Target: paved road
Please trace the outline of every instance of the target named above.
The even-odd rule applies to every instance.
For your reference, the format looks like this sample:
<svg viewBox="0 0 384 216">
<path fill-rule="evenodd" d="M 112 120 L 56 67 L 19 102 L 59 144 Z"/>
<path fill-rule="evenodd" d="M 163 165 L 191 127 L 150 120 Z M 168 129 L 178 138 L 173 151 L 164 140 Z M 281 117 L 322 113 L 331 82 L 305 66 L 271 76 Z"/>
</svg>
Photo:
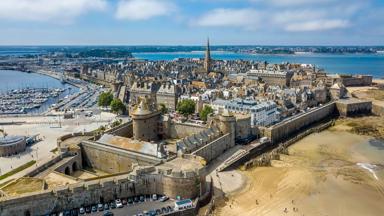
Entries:
<svg viewBox="0 0 384 216">
<path fill-rule="evenodd" d="M 136 215 L 145 211 L 160 209 L 163 207 L 170 206 L 173 208 L 175 205 L 175 201 L 173 200 L 169 200 L 165 202 L 155 201 L 150 201 L 141 203 L 131 204 L 127 204 L 129 205 L 122 207 L 124 208 L 111 209 L 110 211 L 114 213 L 114 216 L 131 216 Z M 99 216 L 103 216 L 103 212 L 97 212 L 93 213 L 87 214 L 85 215 Z"/>
</svg>

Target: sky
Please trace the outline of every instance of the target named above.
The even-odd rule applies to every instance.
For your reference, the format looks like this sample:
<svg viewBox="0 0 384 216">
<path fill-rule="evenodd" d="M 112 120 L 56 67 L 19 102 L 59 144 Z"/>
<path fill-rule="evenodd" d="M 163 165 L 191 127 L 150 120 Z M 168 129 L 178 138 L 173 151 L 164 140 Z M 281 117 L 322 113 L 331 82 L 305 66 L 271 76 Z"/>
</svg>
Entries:
<svg viewBox="0 0 384 216">
<path fill-rule="evenodd" d="M 203 45 L 209 36 L 212 45 L 384 45 L 384 0 L 0 0 L 0 45 Z"/>
</svg>

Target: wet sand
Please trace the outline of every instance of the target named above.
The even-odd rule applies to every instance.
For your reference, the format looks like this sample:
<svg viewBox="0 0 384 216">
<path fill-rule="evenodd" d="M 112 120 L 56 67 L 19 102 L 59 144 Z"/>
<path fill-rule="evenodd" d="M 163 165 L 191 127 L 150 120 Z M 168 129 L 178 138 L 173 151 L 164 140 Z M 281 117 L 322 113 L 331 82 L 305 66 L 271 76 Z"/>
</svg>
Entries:
<svg viewBox="0 0 384 216">
<path fill-rule="evenodd" d="M 223 199 L 213 215 L 264 215 L 268 216 L 285 215 L 357 215 L 383 215 L 384 209 L 384 141 L 369 141 L 370 137 L 352 134 L 339 127 L 306 137 L 289 148 L 290 155 L 282 155 L 281 160 L 272 162 L 272 167 L 260 167 L 245 171 L 237 171 L 247 179 L 242 189 L 238 192 L 228 193 L 224 202 Z"/>
</svg>

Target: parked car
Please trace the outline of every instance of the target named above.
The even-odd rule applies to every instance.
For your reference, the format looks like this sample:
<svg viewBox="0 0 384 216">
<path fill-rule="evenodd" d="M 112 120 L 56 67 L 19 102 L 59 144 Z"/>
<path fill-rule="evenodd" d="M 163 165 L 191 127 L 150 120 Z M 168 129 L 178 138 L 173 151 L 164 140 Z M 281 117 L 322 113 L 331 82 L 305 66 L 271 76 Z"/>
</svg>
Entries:
<svg viewBox="0 0 384 216">
<path fill-rule="evenodd" d="M 144 196 L 140 196 L 140 202 L 144 202 L 145 201 Z"/>
<path fill-rule="evenodd" d="M 127 199 L 123 199 L 121 200 L 123 205 L 127 205 Z"/>
<path fill-rule="evenodd" d="M 135 203 L 139 202 L 139 198 L 138 197 L 134 197 L 134 201 Z"/>
<path fill-rule="evenodd" d="M 116 207 L 119 208 L 123 208 L 123 205 L 120 199 L 116 199 L 115 204 L 116 202 Z"/>
<path fill-rule="evenodd" d="M 157 194 L 153 194 L 152 197 L 153 200 L 157 200 Z"/>
<path fill-rule="evenodd" d="M 161 201 L 159 202 L 164 202 L 170 199 L 169 198 L 169 197 L 166 196 L 162 196 L 159 200 Z"/>
<path fill-rule="evenodd" d="M 79 210 L 79 214 L 85 214 L 86 212 L 84 207 L 81 207 Z"/>
<path fill-rule="evenodd" d="M 166 207 L 162 207 L 162 209 L 161 207 L 162 213 L 168 213 L 169 211 Z"/>
<path fill-rule="evenodd" d="M 104 209 L 104 208 L 103 204 L 99 203 L 97 206 L 98 211 L 103 211 Z"/>
<path fill-rule="evenodd" d="M 132 198 L 128 198 L 128 202 L 127 200 L 128 204 L 133 204 L 133 199 Z"/>
<path fill-rule="evenodd" d="M 111 211 L 108 211 L 104 212 L 103 216 L 113 216 L 114 215 Z"/>
<path fill-rule="evenodd" d="M 97 210 L 97 206 L 95 205 L 93 206 L 92 206 L 91 210 L 92 212 L 96 212 Z"/>
<path fill-rule="evenodd" d="M 117 207 L 115 202 L 113 200 L 110 204 L 110 208 L 115 209 Z"/>
<path fill-rule="evenodd" d="M 106 202 L 106 204 L 104 204 L 104 210 L 109 210 L 109 206 Z"/>
<path fill-rule="evenodd" d="M 85 212 L 87 213 L 91 213 L 91 206 L 87 206 L 86 208 L 85 206 Z"/>
</svg>

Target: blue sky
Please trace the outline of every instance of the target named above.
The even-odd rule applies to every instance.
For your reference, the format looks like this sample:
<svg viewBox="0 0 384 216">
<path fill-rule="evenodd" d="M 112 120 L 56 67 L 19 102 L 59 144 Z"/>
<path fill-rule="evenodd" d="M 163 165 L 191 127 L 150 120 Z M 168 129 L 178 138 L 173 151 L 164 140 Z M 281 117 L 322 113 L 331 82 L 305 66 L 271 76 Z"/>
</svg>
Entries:
<svg viewBox="0 0 384 216">
<path fill-rule="evenodd" d="M 265 45 L 384 45 L 384 0 L 0 0 L 0 45 L 200 45 L 204 43 L 207 36 L 211 37 L 212 44 Z"/>
</svg>

